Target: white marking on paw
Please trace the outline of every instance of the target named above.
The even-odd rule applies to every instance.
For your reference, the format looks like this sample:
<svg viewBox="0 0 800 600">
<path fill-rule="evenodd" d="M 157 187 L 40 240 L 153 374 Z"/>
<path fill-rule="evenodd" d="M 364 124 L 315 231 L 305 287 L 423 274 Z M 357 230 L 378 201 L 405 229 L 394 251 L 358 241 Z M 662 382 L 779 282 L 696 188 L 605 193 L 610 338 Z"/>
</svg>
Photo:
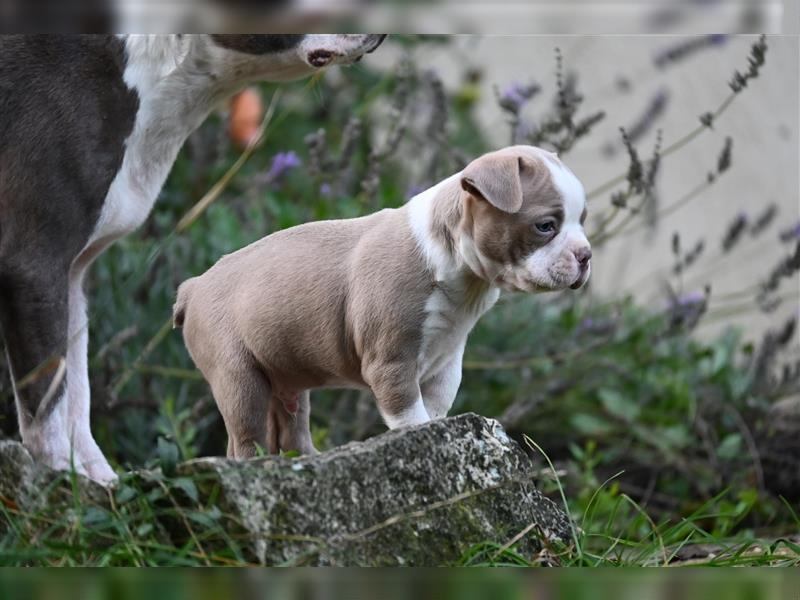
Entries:
<svg viewBox="0 0 800 600">
<path fill-rule="evenodd" d="M 395 414 L 381 413 L 385 422 L 390 429 L 396 429 L 401 427 L 412 426 L 422 424 L 430 421 L 430 418 L 426 410 L 421 396 L 419 396 L 412 406 L 405 410 Z"/>
</svg>

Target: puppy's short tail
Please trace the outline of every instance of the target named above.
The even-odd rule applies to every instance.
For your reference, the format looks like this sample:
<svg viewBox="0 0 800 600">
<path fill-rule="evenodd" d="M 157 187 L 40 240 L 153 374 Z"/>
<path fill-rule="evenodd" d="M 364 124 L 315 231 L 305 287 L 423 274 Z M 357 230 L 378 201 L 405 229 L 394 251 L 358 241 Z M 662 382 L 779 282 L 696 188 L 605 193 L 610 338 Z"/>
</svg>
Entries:
<svg viewBox="0 0 800 600">
<path fill-rule="evenodd" d="M 195 278 L 191 278 L 183 282 L 178 288 L 176 301 L 173 307 L 173 329 L 182 327 L 184 324 L 185 316 L 190 294 Z"/>
</svg>

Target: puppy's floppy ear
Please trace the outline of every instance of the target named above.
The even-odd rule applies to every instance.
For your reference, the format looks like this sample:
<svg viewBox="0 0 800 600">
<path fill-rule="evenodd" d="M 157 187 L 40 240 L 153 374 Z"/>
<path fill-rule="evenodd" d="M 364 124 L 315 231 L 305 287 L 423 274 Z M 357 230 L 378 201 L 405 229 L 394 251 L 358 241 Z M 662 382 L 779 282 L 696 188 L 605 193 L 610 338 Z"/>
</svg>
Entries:
<svg viewBox="0 0 800 600">
<path fill-rule="evenodd" d="M 509 213 L 518 212 L 522 206 L 523 196 L 520 174 L 521 164 L 521 158 L 516 156 L 506 156 L 488 155 L 479 158 L 470 163 L 462 173 L 461 187 L 473 196 L 489 203 L 500 210 Z"/>
</svg>

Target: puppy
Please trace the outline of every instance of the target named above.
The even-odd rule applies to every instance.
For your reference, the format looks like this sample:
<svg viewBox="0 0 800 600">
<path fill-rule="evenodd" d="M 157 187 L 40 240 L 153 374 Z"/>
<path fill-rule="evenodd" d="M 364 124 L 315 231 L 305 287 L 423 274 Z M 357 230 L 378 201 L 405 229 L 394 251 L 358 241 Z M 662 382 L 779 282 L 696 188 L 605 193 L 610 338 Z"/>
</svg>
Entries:
<svg viewBox="0 0 800 600">
<path fill-rule="evenodd" d="M 410 200 L 405 206 L 354 219 L 314 222 L 277 232 L 223 258 L 201 276 L 187 280 L 179 287 L 173 323 L 184 328 L 184 340 L 193 360 L 209 382 L 229 435 L 228 457 L 253 457 L 259 445 L 273 453 L 284 450 L 314 453 L 309 434 L 309 389 L 333 387 L 370 388 L 374 394 L 382 417 L 390 428 L 420 424 L 447 415 L 460 384 L 462 359 L 467 337 L 479 317 L 495 303 L 501 290 L 539 292 L 581 287 L 590 275 L 591 250 L 582 225 L 586 216 L 584 189 L 578 179 L 555 155 L 531 146 L 514 146 L 484 155 L 463 170 Z"/>
<path fill-rule="evenodd" d="M 308 76 L 322 67 L 353 62 L 375 49 L 386 36 L 365 34 L 293 35 L 90 35 L 0 36 L 0 320 L 12 377 L 22 441 L 34 457 L 59 470 L 71 467 L 104 484 L 116 478 L 90 432 L 90 394 L 87 361 L 88 332 L 87 307 L 83 286 L 86 271 L 95 258 L 115 240 L 139 226 L 146 219 L 185 139 L 220 102 L 254 80 L 284 81 Z"/>
</svg>

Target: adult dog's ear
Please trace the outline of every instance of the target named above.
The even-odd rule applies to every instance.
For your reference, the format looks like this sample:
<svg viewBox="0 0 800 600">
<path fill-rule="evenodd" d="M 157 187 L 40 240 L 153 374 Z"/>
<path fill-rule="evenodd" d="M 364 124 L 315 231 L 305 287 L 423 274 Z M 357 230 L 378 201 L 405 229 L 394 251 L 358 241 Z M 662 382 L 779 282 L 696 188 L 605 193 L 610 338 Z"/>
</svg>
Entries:
<svg viewBox="0 0 800 600">
<path fill-rule="evenodd" d="M 521 158 L 516 156 L 500 156 L 491 154 L 479 158 L 470 163 L 462 173 L 461 186 L 466 192 L 479 199 L 487 202 L 500 210 L 509 213 L 515 213 L 520 210 L 523 200 L 523 195 L 520 174 L 521 166 Z"/>
</svg>

